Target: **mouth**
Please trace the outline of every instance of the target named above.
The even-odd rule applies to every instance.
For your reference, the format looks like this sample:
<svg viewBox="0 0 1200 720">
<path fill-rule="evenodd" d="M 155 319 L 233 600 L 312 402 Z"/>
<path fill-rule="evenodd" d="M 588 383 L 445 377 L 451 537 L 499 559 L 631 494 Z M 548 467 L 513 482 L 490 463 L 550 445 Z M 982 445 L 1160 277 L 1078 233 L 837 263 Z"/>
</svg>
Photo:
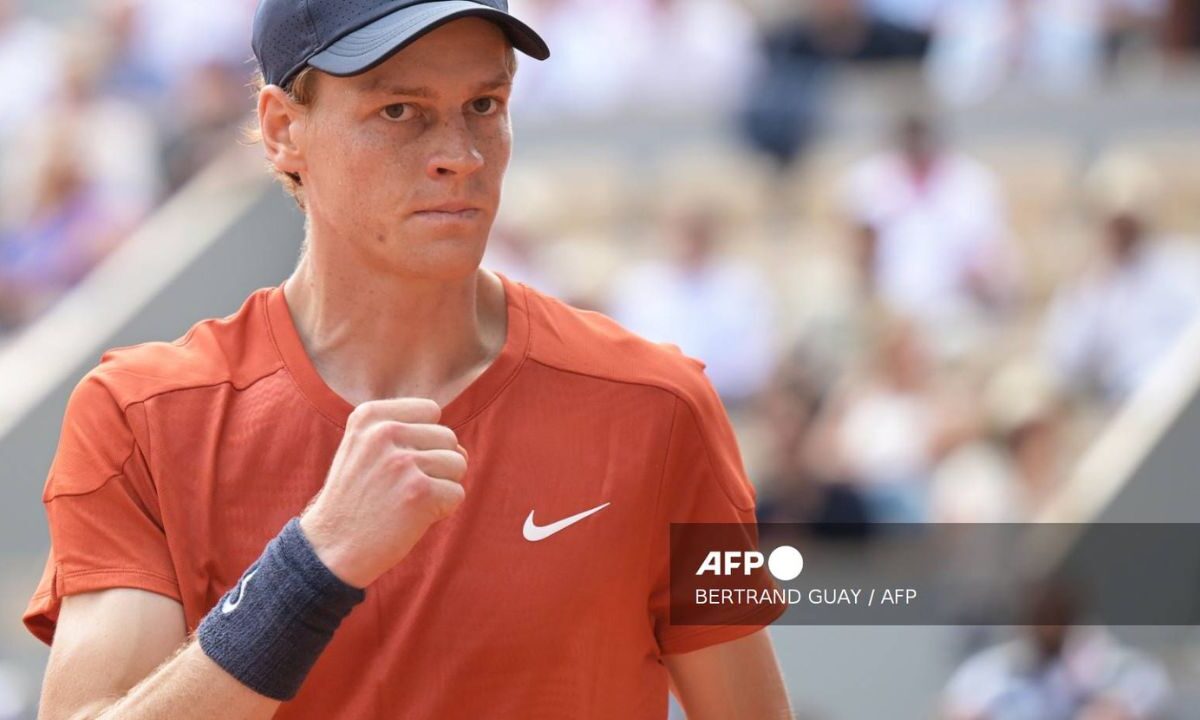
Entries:
<svg viewBox="0 0 1200 720">
<path fill-rule="evenodd" d="M 479 216 L 481 212 L 480 208 L 461 202 L 450 202 L 424 209 L 413 213 L 414 216 L 423 219 L 438 221 L 449 221 L 472 220 Z"/>
<path fill-rule="evenodd" d="M 466 210 L 450 212 L 444 211 L 419 211 L 412 215 L 417 218 L 437 222 L 447 222 L 468 221 L 476 219 L 479 215 L 480 211 L 476 209 L 468 209 Z"/>
</svg>

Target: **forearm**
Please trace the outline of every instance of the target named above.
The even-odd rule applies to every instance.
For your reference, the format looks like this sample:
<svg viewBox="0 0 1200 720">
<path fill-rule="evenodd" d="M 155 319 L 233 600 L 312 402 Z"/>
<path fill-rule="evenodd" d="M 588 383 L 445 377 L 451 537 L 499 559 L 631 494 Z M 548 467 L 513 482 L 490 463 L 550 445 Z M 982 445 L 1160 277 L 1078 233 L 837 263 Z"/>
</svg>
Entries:
<svg viewBox="0 0 1200 720">
<path fill-rule="evenodd" d="M 671 677 L 673 689 L 690 720 L 787 720 L 793 716 L 784 681 L 769 638 L 764 630 L 743 638 L 682 655 L 669 655 L 664 658 Z"/>
<path fill-rule="evenodd" d="M 123 607 L 117 589 L 101 593 L 90 601 L 86 596 L 64 608 L 64 631 L 54 644 L 43 695 L 42 717 L 75 720 L 141 718 L 271 718 L 280 703 L 293 698 L 344 617 L 365 596 L 362 590 L 344 585 L 319 561 L 294 520 L 269 544 L 263 554 L 201 622 L 189 641 L 179 603 L 140 591 L 133 593 L 129 607 Z M 148 631 L 143 639 L 118 629 L 135 622 Z M 149 613 L 141 617 L 133 607 L 145 608 Z"/>
<path fill-rule="evenodd" d="M 193 640 L 117 701 L 103 708 L 93 708 L 73 716 L 71 720 L 147 720 L 167 717 L 178 720 L 203 719 L 219 717 L 231 720 L 258 720 L 272 717 L 281 702 L 259 694 L 237 681 L 205 655 L 198 643 Z"/>
</svg>

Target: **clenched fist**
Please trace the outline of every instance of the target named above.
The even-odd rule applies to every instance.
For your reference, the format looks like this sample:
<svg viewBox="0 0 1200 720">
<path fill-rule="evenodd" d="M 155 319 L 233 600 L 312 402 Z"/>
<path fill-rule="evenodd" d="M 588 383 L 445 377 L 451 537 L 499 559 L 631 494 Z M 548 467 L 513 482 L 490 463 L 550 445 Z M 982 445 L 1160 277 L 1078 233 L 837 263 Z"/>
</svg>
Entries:
<svg viewBox="0 0 1200 720">
<path fill-rule="evenodd" d="M 465 498 L 461 481 L 467 469 L 467 456 L 451 429 L 437 424 L 442 411 L 435 402 L 425 399 L 393 399 L 364 402 L 350 414 L 346 431 L 333 460 L 324 487 L 301 516 L 300 525 L 321 560 L 344 582 L 363 589 L 404 558 L 432 524 L 452 514 Z"/>
</svg>

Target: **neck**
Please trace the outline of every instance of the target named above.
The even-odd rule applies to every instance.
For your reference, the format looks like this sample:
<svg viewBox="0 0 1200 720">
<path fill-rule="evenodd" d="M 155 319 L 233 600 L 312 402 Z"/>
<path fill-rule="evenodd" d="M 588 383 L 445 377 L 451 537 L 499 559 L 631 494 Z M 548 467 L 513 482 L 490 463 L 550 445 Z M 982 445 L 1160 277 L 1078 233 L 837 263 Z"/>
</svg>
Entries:
<svg viewBox="0 0 1200 720">
<path fill-rule="evenodd" d="M 499 278 L 482 268 L 461 278 L 427 278 L 381 273 L 366 266 L 359 266 L 343 252 L 336 259 L 320 251 L 324 244 L 314 241 L 283 288 L 298 333 L 316 370 L 328 386 L 352 404 L 392 397 L 425 397 L 445 406 L 485 370 L 503 346 L 507 331 L 506 296 Z"/>
</svg>

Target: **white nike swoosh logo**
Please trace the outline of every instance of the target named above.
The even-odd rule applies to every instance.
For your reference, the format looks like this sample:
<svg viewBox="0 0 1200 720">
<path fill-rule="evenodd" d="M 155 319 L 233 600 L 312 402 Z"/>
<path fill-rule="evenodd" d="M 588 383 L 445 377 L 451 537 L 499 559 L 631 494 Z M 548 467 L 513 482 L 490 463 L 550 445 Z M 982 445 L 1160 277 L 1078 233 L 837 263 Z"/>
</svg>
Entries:
<svg viewBox="0 0 1200 720">
<path fill-rule="evenodd" d="M 237 609 L 245 595 L 246 588 L 250 580 L 257 573 L 257 568 L 247 574 L 240 580 L 236 601 L 227 596 L 222 605 L 222 613 L 227 614 L 231 613 Z"/>
<path fill-rule="evenodd" d="M 547 538 L 599 511 L 612 503 L 606 502 L 598 506 L 544 526 L 539 526 L 534 523 L 534 511 L 531 511 L 525 521 L 523 529 L 523 537 L 530 542 L 536 542 Z"/>
</svg>

